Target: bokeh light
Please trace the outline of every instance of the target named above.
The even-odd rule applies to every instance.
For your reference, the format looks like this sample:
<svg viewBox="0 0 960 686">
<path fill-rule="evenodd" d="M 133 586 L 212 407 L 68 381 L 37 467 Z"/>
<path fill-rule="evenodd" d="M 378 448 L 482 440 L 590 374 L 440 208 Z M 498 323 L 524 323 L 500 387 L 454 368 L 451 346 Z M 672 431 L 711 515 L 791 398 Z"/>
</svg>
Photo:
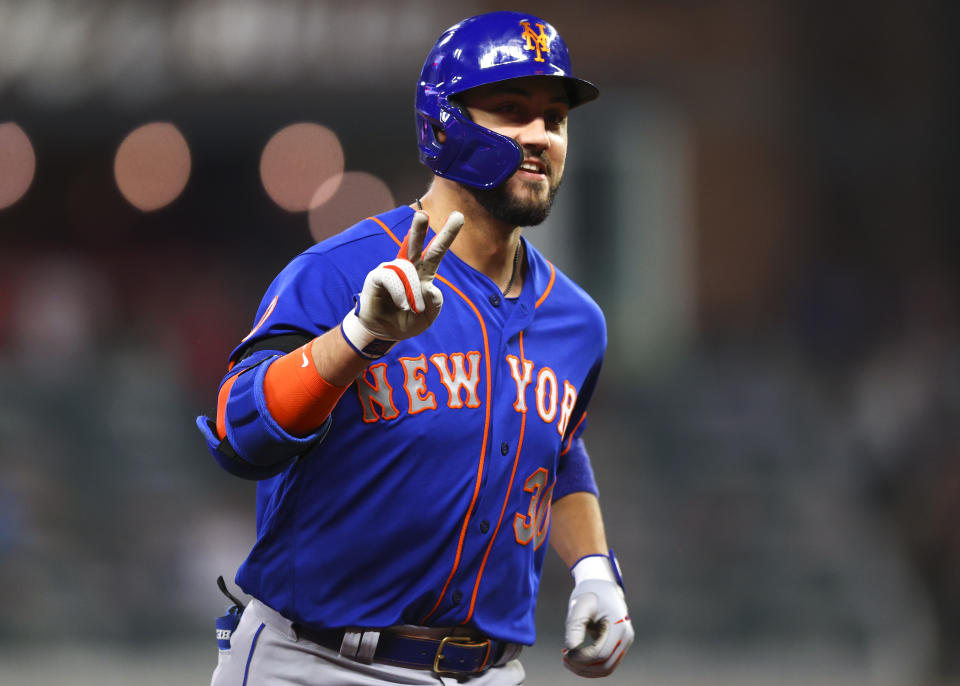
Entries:
<svg viewBox="0 0 960 686">
<path fill-rule="evenodd" d="M 33 180 L 36 166 L 36 159 L 33 147 L 25 132 L 16 123 L 10 122 L 0 123 L 0 209 L 8 207 L 17 202 L 28 190 Z"/>
<path fill-rule="evenodd" d="M 135 207 L 145 212 L 159 209 L 171 203 L 181 194 L 189 178 L 191 167 L 191 159 L 188 145 L 182 134 L 173 124 L 166 122 L 153 122 L 139 127 L 126 136 L 117 151 L 114 162 L 114 172 L 117 185 L 124 197 Z"/>
<path fill-rule="evenodd" d="M 347 228 L 363 218 L 395 208 L 393 195 L 387 185 L 377 177 L 368 173 L 351 171 L 343 174 L 340 180 L 332 179 L 316 190 L 315 198 L 330 198 L 322 203 L 314 202 L 309 214 L 309 224 L 312 237 L 319 242 Z M 329 187 L 338 183 L 332 193 Z"/>
<path fill-rule="evenodd" d="M 344 168 L 344 153 L 337 135 L 328 128 L 315 123 L 301 122 L 285 127 L 272 136 L 266 145 L 261 156 L 260 169 L 261 178 L 267 194 L 281 207 L 292 212 L 306 211 L 329 200 L 337 192 Z M 321 187 L 326 189 L 323 195 L 318 192 Z"/>
</svg>

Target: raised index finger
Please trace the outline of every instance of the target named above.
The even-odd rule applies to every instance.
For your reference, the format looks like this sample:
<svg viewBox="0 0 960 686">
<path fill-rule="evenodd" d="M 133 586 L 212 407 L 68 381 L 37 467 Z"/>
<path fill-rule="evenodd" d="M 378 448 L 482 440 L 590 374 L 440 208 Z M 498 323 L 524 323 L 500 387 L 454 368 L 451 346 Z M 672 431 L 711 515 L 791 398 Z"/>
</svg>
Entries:
<svg viewBox="0 0 960 686">
<path fill-rule="evenodd" d="M 422 279 L 427 278 L 432 279 L 436 272 L 440 262 L 464 224 L 464 217 L 460 212 L 455 211 L 450 214 L 446 223 L 430 243 L 423 260 L 418 269 Z"/>
</svg>

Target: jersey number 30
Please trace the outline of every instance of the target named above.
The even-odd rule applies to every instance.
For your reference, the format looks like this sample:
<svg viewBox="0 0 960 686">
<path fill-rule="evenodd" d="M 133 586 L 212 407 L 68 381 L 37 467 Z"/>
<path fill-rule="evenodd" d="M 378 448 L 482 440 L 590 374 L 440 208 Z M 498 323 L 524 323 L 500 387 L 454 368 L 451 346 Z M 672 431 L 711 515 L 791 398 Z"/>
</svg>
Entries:
<svg viewBox="0 0 960 686">
<path fill-rule="evenodd" d="M 546 540 L 547 534 L 553 485 L 546 487 L 549 472 L 544 468 L 539 468 L 525 482 L 524 491 L 532 494 L 526 515 L 519 513 L 515 513 L 514 529 L 517 542 L 522 545 L 526 545 L 533 541 L 535 550 Z"/>
</svg>

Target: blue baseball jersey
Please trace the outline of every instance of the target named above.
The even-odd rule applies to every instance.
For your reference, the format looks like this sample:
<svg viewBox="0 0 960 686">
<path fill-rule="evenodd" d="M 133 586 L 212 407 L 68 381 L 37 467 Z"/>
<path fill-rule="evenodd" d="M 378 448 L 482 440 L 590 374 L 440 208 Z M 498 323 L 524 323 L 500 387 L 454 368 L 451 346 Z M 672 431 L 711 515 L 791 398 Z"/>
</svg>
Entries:
<svg viewBox="0 0 960 686">
<path fill-rule="evenodd" d="M 525 241 L 526 276 L 520 297 L 506 300 L 494 282 L 448 251 L 434 281 L 445 297 L 439 318 L 422 335 L 396 344 L 387 355 L 371 364 L 342 397 L 324 426 L 307 438 L 290 436 L 270 417 L 261 393 L 264 369 L 283 352 L 270 349 L 270 341 L 297 333 L 309 339 L 339 325 L 360 291 L 367 273 L 381 262 L 394 259 L 414 213 L 405 206 L 368 219 L 300 254 L 273 280 L 258 311 L 255 328 L 232 354 L 234 365 L 225 379 L 238 375 L 227 410 L 227 440 L 220 442 L 204 417 L 197 422 L 222 465 L 227 443 L 234 463 L 247 465 L 257 479 L 257 541 L 235 577 L 239 587 L 294 621 L 317 628 L 470 625 L 488 636 L 529 645 L 535 641 L 534 609 L 549 532 L 551 501 L 574 490 L 596 491 L 581 435 L 607 343 L 602 312 L 588 295 Z M 242 360 L 244 351 L 261 348 Z"/>
</svg>

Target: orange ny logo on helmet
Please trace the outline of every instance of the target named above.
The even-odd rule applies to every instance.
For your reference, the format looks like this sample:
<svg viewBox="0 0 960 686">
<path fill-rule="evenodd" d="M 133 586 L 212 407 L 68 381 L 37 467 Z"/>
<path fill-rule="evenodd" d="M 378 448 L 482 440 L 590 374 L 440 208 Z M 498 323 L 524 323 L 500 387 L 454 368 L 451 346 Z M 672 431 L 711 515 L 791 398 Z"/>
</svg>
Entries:
<svg viewBox="0 0 960 686">
<path fill-rule="evenodd" d="M 546 34 L 544 24 L 538 22 L 536 25 L 540 30 L 538 35 L 530 25 L 528 21 L 524 20 L 519 22 L 524 28 L 522 37 L 526 39 L 525 50 L 536 51 L 535 61 L 540 62 L 545 62 L 541 52 L 549 52 L 549 38 Z"/>
</svg>

